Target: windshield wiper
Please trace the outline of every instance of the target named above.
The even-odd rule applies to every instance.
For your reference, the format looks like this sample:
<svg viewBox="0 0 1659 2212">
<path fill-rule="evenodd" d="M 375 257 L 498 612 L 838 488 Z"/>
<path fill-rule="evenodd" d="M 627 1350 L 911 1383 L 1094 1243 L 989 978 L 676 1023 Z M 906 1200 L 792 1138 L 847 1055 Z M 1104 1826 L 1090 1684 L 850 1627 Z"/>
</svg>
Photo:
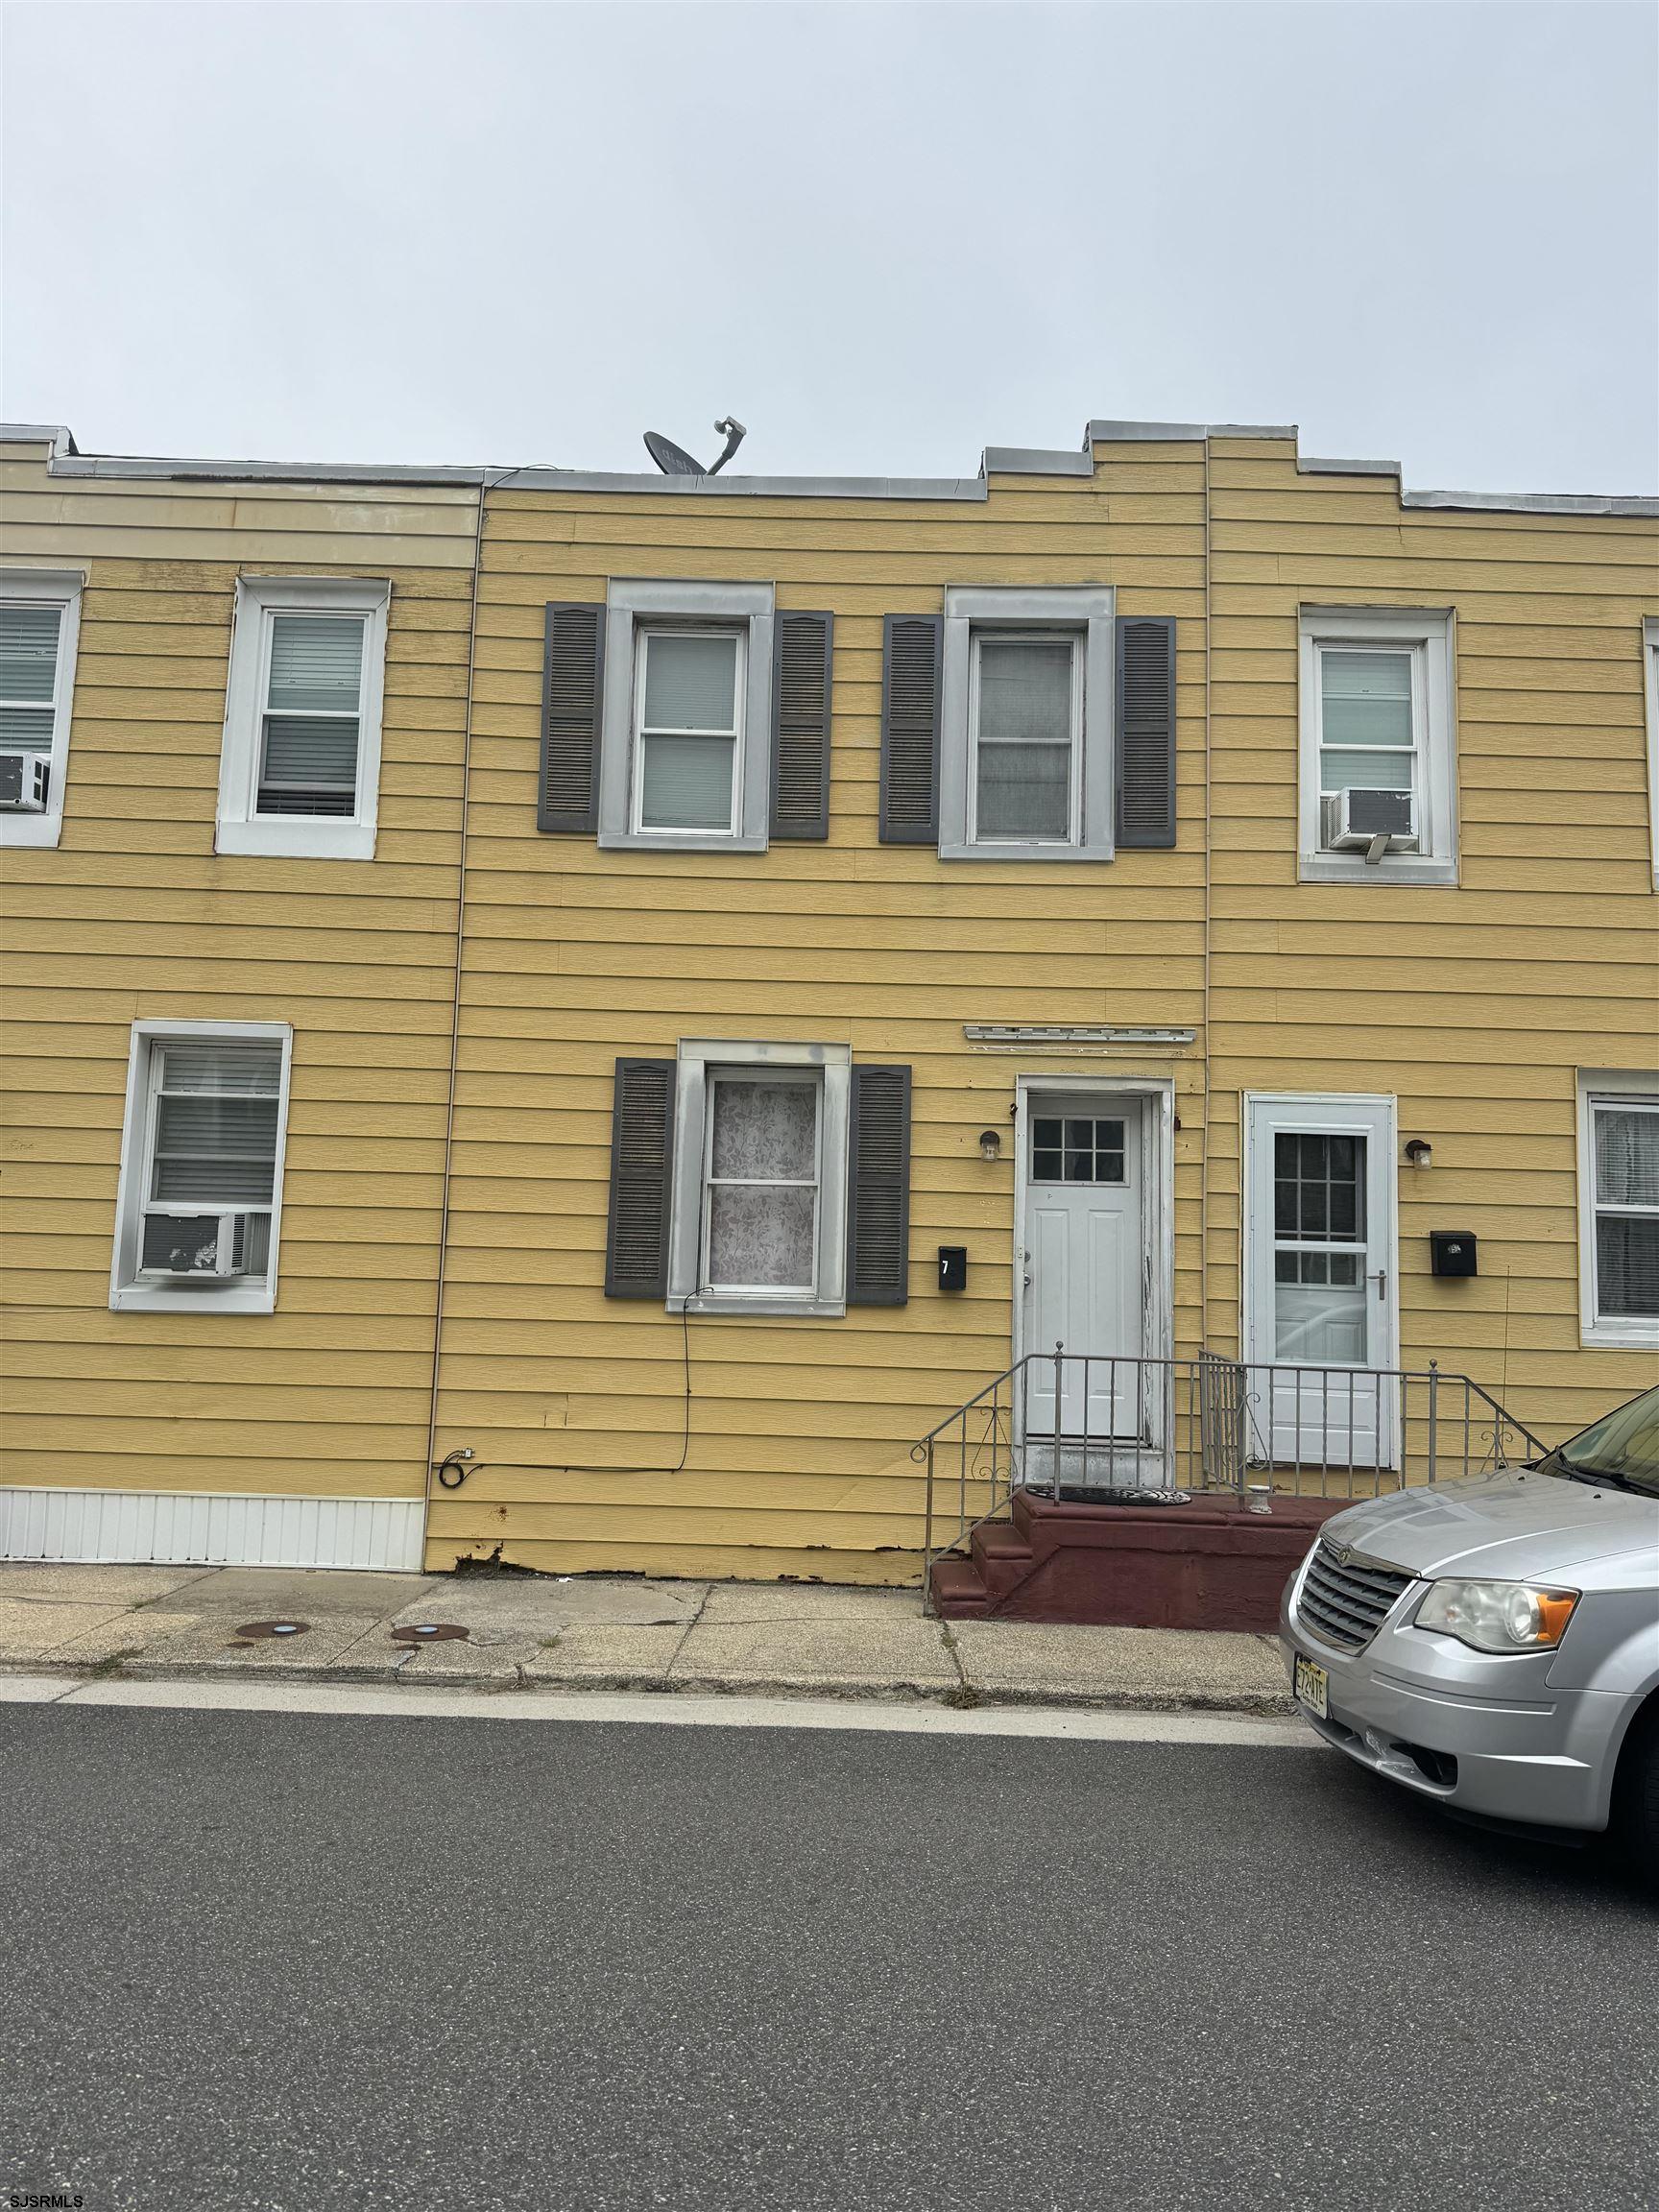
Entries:
<svg viewBox="0 0 1659 2212">
<path fill-rule="evenodd" d="M 1559 1475 L 1570 1480 L 1595 1487 L 1610 1486 L 1634 1495 L 1650 1497 L 1656 1494 L 1648 1484 L 1615 1471 L 1596 1470 L 1578 1466 L 1557 1454 L 1552 1455 L 1553 1464 L 1548 1460 L 1540 1464 L 1540 1471 Z"/>
</svg>

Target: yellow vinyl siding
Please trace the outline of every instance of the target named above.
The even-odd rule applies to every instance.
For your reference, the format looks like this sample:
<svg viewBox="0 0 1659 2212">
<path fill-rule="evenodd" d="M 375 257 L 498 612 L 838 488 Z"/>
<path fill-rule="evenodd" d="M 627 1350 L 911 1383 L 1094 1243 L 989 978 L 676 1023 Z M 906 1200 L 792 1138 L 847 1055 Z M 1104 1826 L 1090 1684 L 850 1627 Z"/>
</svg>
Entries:
<svg viewBox="0 0 1659 2212">
<path fill-rule="evenodd" d="M 987 503 L 660 497 L 506 491 L 489 495 L 480 589 L 467 913 L 439 1447 L 472 1446 L 480 1472 L 433 1505 L 429 1562 L 496 1545 L 523 1564 L 901 1580 L 914 1575 L 922 1501 L 910 1443 L 1010 1358 L 1014 1080 L 1031 1062 L 969 1050 L 962 1025 L 994 1021 L 1202 1024 L 1203 469 L 1194 448 L 1143 446 L 1104 460 L 1094 480 L 994 479 Z M 682 1322 L 656 1305 L 602 1297 L 613 1064 L 619 1055 L 672 1056 L 683 1037 L 848 1043 L 856 1060 L 902 1061 L 914 1069 L 910 1305 L 819 1321 L 691 1317 L 692 1434 L 685 1471 L 668 1474 L 681 1455 L 685 1395 Z M 1179 617 L 1180 852 L 1125 854 L 1111 867 L 941 862 L 930 849 L 877 842 L 883 615 L 941 610 L 947 585 L 1075 585 L 1114 584 L 1119 611 Z M 544 605 L 553 598 L 603 601 L 612 575 L 776 582 L 779 606 L 834 613 L 830 833 L 827 844 L 775 843 L 764 856 L 634 854 L 534 833 Z M 1197 1049 L 1183 1056 L 1043 1059 L 1043 1072 L 1176 1074 L 1183 1116 L 1196 1119 Z M 1178 1163 L 1178 1293 L 1196 1323 L 1198 1159 L 1184 1145 Z M 970 1289 L 946 1303 L 933 1288 L 935 1246 L 961 1240 L 970 1250 Z M 1007 1132 L 1000 1163 L 980 1160 L 977 1134 L 989 1124 Z"/>
<path fill-rule="evenodd" d="M 0 564 L 85 570 L 60 848 L 0 851 L 7 970 L 3 1035 L 7 1480 L 29 1486 L 420 1497 L 424 1481 L 453 990 L 455 911 L 475 494 L 445 489 L 160 485 L 47 479 L 41 458 L 12 446 L 0 470 L 6 527 Z M 289 1022 L 295 1032 L 276 1313 L 110 1312 L 108 1287 L 131 1025 L 138 1018 Z M 371 863 L 215 854 L 214 829 L 235 581 L 238 572 L 385 575 L 391 583 L 376 858 Z"/>
<path fill-rule="evenodd" d="M 1238 1330 L 1239 1094 L 1248 1091 L 1383 1091 L 1398 1094 L 1399 1136 L 1431 1141 L 1433 1166 L 1399 1169 L 1401 1347 L 1407 1364 L 1466 1369 L 1522 1419 L 1559 1435 L 1657 1377 L 1656 1355 L 1580 1345 L 1575 1070 L 1659 1067 L 1659 919 L 1647 849 L 1641 616 L 1659 605 L 1659 533 L 1647 518 L 1406 509 L 1391 479 L 1299 474 L 1288 444 L 1274 453 L 1215 440 L 1212 457 L 1212 1221 L 1210 1341 L 1224 1346 Z M 1297 879 L 1298 608 L 1344 604 L 1454 609 L 1459 887 L 1300 883 Z M 1480 1240 L 1476 1281 L 1436 1281 L 1429 1272 L 1430 1228 L 1471 1229 Z"/>
</svg>

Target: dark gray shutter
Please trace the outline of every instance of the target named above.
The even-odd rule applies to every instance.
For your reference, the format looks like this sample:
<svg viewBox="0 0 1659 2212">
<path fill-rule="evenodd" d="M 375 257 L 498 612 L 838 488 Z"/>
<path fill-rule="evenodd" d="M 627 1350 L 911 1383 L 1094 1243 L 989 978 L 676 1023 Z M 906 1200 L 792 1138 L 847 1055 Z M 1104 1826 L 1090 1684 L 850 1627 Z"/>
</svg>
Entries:
<svg viewBox="0 0 1659 2212">
<path fill-rule="evenodd" d="M 911 1070 L 908 1066 L 854 1065 L 852 1074 L 847 1262 L 847 1298 L 849 1305 L 904 1305 L 907 1300 L 910 1159 Z"/>
<path fill-rule="evenodd" d="M 1176 623 L 1173 617 L 1118 617 L 1116 624 L 1118 765 L 1116 843 L 1120 848 L 1172 848 L 1176 842 L 1175 661 Z"/>
<path fill-rule="evenodd" d="M 555 602 L 546 607 L 542 740 L 538 816 L 538 830 L 550 833 L 593 834 L 597 830 L 605 607 L 591 603 Z"/>
<path fill-rule="evenodd" d="M 884 629 L 880 792 L 878 833 L 881 842 L 938 844 L 938 781 L 944 619 L 942 615 L 887 615 Z"/>
<path fill-rule="evenodd" d="M 790 611 L 775 617 L 774 714 L 770 835 L 774 840 L 822 840 L 828 838 L 830 753 L 832 615 Z"/>
<path fill-rule="evenodd" d="M 615 1062 L 611 1175 L 605 1288 L 608 1297 L 666 1298 L 676 1063 L 671 1059 L 621 1058 Z"/>
</svg>

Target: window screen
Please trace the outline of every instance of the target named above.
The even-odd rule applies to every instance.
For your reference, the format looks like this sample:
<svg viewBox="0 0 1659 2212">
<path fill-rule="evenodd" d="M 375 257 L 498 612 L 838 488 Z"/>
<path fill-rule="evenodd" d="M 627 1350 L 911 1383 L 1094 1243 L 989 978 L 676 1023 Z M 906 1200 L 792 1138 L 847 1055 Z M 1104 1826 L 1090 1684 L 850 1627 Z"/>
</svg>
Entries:
<svg viewBox="0 0 1659 2212">
<path fill-rule="evenodd" d="M 767 1080 L 716 1074 L 711 1083 L 707 1187 L 706 1286 L 711 1289 L 813 1290 L 816 1286 L 820 1091 L 815 1080 Z"/>
<path fill-rule="evenodd" d="M 1345 1364 L 1365 1360 L 1368 1333 L 1365 1294 L 1365 1195 L 1366 1138 L 1362 1135 L 1278 1132 L 1274 1141 L 1274 1216 L 1275 1357 L 1292 1362 Z"/>
<path fill-rule="evenodd" d="M 975 722 L 974 733 L 974 830 L 979 840 L 1066 841 L 1073 836 L 1073 750 L 1076 740 L 1076 642 L 1069 638 L 985 636 L 975 638 Z"/>
<path fill-rule="evenodd" d="M 277 613 L 271 615 L 270 656 L 261 732 L 256 810 L 259 815 L 351 816 L 355 810 L 365 622 L 361 616 Z"/>
<path fill-rule="evenodd" d="M 1595 1108 L 1596 1304 L 1598 1319 L 1659 1318 L 1659 1105 L 1599 1105 Z"/>
<path fill-rule="evenodd" d="M 0 747 L 35 753 L 50 753 L 54 740 L 57 667 L 62 610 L 52 606 L 11 603 L 0 605 Z"/>
<path fill-rule="evenodd" d="M 143 1270 L 226 1272 L 225 1259 L 242 1272 L 264 1273 L 267 1262 L 280 1106 L 281 1047 L 271 1044 L 192 1039 L 161 1041 L 154 1045 L 144 1214 L 140 1238 L 140 1265 Z M 228 1233 L 235 1247 L 228 1256 L 220 1251 L 221 1236 Z M 231 1212 L 248 1217 L 226 1227 L 221 1216 Z"/>
<path fill-rule="evenodd" d="M 1409 651 L 1379 651 L 1325 647 L 1321 651 L 1320 789 L 1330 795 L 1355 787 L 1413 791 L 1417 789 L 1413 712 L 1414 655 Z"/>
<path fill-rule="evenodd" d="M 736 634 L 660 631 L 642 635 L 637 760 L 637 825 L 640 830 L 731 834 L 733 830 L 742 651 Z"/>
</svg>

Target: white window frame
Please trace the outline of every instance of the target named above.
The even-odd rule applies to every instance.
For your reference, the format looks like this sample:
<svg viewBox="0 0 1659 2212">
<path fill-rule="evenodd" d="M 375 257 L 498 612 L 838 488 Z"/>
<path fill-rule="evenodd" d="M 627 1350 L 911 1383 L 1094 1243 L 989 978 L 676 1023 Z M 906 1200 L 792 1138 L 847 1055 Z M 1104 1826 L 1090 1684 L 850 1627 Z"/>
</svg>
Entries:
<svg viewBox="0 0 1659 2212">
<path fill-rule="evenodd" d="M 702 634 L 736 638 L 733 709 L 732 798 L 727 824 L 722 829 L 660 831 L 643 828 L 643 809 L 646 672 L 649 648 L 652 638 L 687 634 L 687 625 L 641 621 L 635 625 L 635 661 L 632 682 L 634 708 L 630 768 L 630 830 L 632 839 L 671 834 L 703 844 L 728 844 L 740 833 L 743 806 L 748 637 L 747 626 L 710 625 Z"/>
<path fill-rule="evenodd" d="M 756 1316 L 836 1317 L 846 1311 L 845 1248 L 848 1191 L 852 1054 L 850 1046 L 684 1039 L 679 1045 L 667 1301 L 669 1310 Z M 707 1172 L 711 1137 L 713 1086 L 723 1074 L 741 1079 L 814 1072 L 820 1085 L 817 1161 L 818 1184 L 816 1282 L 809 1291 L 781 1291 L 775 1286 L 711 1289 L 707 1285 Z"/>
<path fill-rule="evenodd" d="M 59 607 L 60 613 L 53 701 L 53 735 L 49 753 L 47 805 L 41 813 L 0 812 L 0 847 L 56 848 L 60 841 L 73 709 L 73 694 L 82 599 L 85 579 L 84 570 L 7 570 L 0 571 L 0 602 Z"/>
<path fill-rule="evenodd" d="M 360 860 L 373 860 L 375 845 L 382 733 L 385 654 L 391 584 L 383 578 L 238 577 L 222 751 L 215 848 L 218 853 Z M 274 619 L 278 613 L 363 616 L 364 631 L 355 805 L 350 816 L 259 815 L 256 805 L 262 731 Z"/>
<path fill-rule="evenodd" d="M 946 591 L 942 684 L 939 856 L 947 860 L 1099 861 L 1114 857 L 1116 767 L 1114 635 L 1115 592 L 1099 587 L 1043 589 L 952 587 Z M 1020 634 L 1076 639 L 1073 665 L 1074 689 L 1071 834 L 1066 841 L 1030 838 L 978 838 L 975 826 L 977 714 L 977 638 L 984 636 Z"/>
<path fill-rule="evenodd" d="M 1659 888 L 1659 616 L 1647 616 L 1643 623 L 1643 636 L 1650 860 L 1655 886 Z"/>
<path fill-rule="evenodd" d="M 709 1070 L 699 1256 L 699 1294 L 713 1299 L 811 1298 L 816 1295 L 821 1258 L 824 1130 L 823 1082 L 817 1070 L 775 1067 L 756 1068 L 726 1066 Z M 721 1086 L 737 1082 L 777 1084 L 811 1091 L 814 1109 L 813 1170 L 808 1184 L 788 1180 L 787 1188 L 811 1188 L 813 1198 L 811 1284 L 794 1288 L 762 1284 L 713 1286 L 711 1276 L 711 1195 L 715 1181 L 713 1170 L 713 1141 Z M 787 1179 L 764 1178 L 767 1187 L 778 1188 Z M 723 1185 L 757 1180 L 722 1177 Z"/>
<path fill-rule="evenodd" d="M 111 1310 L 270 1313 L 275 1308 L 277 1284 L 281 1208 L 292 1061 L 292 1027 L 286 1023 L 149 1019 L 132 1023 L 109 1299 Z M 243 1278 L 222 1286 L 180 1288 L 142 1279 L 138 1271 L 141 1227 L 155 1136 L 153 1070 L 158 1046 L 181 1039 L 280 1044 L 281 1060 L 267 1267 L 263 1282 Z"/>
<path fill-rule="evenodd" d="M 968 752 L 966 766 L 968 840 L 976 850 L 989 846 L 1023 845 L 1027 840 L 981 836 L 978 824 L 978 753 L 980 742 L 980 651 L 987 640 L 998 642 L 1024 636 L 1041 641 L 1063 643 L 1069 647 L 1070 697 L 1068 734 L 1070 753 L 1067 831 L 1061 839 L 1029 839 L 1036 846 L 1063 848 L 1070 857 L 1080 842 L 1083 771 L 1086 637 L 1081 631 L 1036 631 L 1023 634 L 988 625 L 971 626 Z"/>
<path fill-rule="evenodd" d="M 772 718 L 775 599 L 773 585 L 675 580 L 611 579 L 607 592 L 597 844 L 602 848 L 679 852 L 763 853 L 767 850 L 770 817 L 770 744 Z M 636 693 L 640 664 L 635 641 L 637 628 L 700 627 L 743 631 L 745 662 L 736 779 L 738 795 L 732 832 L 645 830 L 637 827 L 635 759 L 638 713 Z"/>
<path fill-rule="evenodd" d="M 1614 1349 L 1659 1349 L 1659 1317 L 1599 1316 L 1596 1225 L 1598 1214 L 1595 1135 L 1595 1116 L 1599 1107 L 1659 1109 L 1659 1072 L 1647 1070 L 1578 1070 L 1576 1079 L 1578 1229 L 1581 1342 L 1587 1347 Z"/>
<path fill-rule="evenodd" d="M 1298 814 L 1299 875 L 1302 880 L 1376 883 L 1389 881 L 1455 886 L 1458 881 L 1453 611 L 1304 606 L 1299 613 L 1300 792 Z M 1374 864 L 1361 854 L 1332 852 L 1321 844 L 1322 654 L 1325 649 L 1405 650 L 1412 654 L 1412 748 L 1416 756 L 1417 850 L 1387 852 Z"/>
</svg>

